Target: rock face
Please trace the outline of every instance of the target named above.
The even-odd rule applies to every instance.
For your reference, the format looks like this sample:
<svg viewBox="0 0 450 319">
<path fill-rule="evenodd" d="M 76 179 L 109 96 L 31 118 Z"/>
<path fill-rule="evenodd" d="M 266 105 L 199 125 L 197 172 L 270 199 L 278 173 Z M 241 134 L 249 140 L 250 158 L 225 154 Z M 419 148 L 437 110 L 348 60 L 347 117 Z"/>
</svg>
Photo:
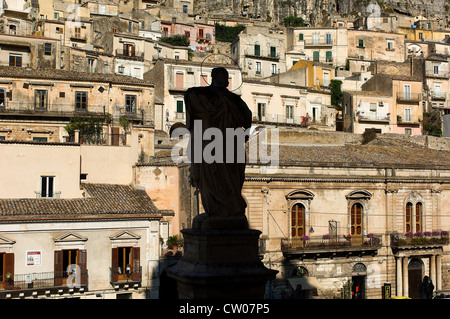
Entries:
<svg viewBox="0 0 450 319">
<path fill-rule="evenodd" d="M 376 1 L 366 0 L 231 0 L 196 0 L 194 3 L 194 11 L 200 14 L 214 15 L 220 12 L 221 15 L 228 15 L 237 17 L 258 18 L 264 21 L 278 23 L 282 22 L 283 18 L 292 15 L 296 15 L 302 17 L 313 25 L 318 25 L 330 14 L 351 15 L 355 15 L 359 12 L 364 14 L 367 10 L 367 7 L 372 3 L 378 3 L 382 9 L 388 12 L 394 12 L 394 10 L 413 15 L 430 15 L 432 16 L 448 14 L 450 7 L 446 0 L 436 0 L 432 1 L 420 0 L 407 0 L 403 1 L 395 0 L 380 0 Z"/>
</svg>

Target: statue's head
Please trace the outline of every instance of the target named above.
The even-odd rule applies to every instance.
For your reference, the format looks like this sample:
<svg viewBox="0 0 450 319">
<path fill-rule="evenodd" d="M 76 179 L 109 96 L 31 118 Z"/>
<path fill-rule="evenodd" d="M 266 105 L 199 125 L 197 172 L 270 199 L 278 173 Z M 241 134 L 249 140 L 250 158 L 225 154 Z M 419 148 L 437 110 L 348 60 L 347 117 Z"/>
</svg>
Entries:
<svg viewBox="0 0 450 319">
<path fill-rule="evenodd" d="M 212 75 L 211 73 L 212 78 L 212 83 L 211 85 L 219 87 L 228 87 L 229 83 L 229 77 L 228 72 L 225 68 L 221 67 L 220 67 L 212 69 Z"/>
</svg>

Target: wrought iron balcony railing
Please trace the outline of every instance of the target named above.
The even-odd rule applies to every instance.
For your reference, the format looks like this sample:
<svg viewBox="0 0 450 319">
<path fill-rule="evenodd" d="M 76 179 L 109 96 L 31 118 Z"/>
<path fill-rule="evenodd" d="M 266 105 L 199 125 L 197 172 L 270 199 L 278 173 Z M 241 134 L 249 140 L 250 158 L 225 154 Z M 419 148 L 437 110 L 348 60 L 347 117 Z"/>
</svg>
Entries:
<svg viewBox="0 0 450 319">
<path fill-rule="evenodd" d="M 60 272 L 45 272 L 9 275 L 0 275 L 0 295 L 13 297 L 12 294 L 16 297 L 37 294 L 38 292 L 45 293 L 45 291 L 53 291 L 58 290 L 61 292 L 67 291 L 71 289 L 82 290 L 87 290 L 88 286 L 88 270 L 79 270 L 78 274 L 74 273 Z"/>
<path fill-rule="evenodd" d="M 141 283 L 142 279 L 142 268 L 141 266 L 137 267 L 129 266 L 131 267 L 111 267 L 110 270 L 110 282 L 113 286 L 116 285 L 128 283 L 132 284 L 137 283 Z"/>
<path fill-rule="evenodd" d="M 397 95 L 397 101 L 405 101 L 416 102 L 420 101 L 422 94 L 420 93 L 399 92 L 398 92 Z"/>
<path fill-rule="evenodd" d="M 397 247 L 408 246 L 418 246 L 449 245 L 449 233 L 445 231 L 433 231 L 431 232 L 418 232 L 414 234 L 410 232 L 405 234 L 400 234 L 396 233 L 391 235 L 391 246 Z"/>
<path fill-rule="evenodd" d="M 116 56 L 119 57 L 126 58 L 143 59 L 144 57 L 144 52 L 136 51 L 132 51 L 120 49 L 116 49 Z"/>
<path fill-rule="evenodd" d="M 382 241 L 382 236 L 380 235 L 368 234 L 370 235 L 352 236 L 347 237 L 341 236 L 332 236 L 327 239 L 322 236 L 313 236 L 302 239 L 300 238 L 281 238 L 281 248 L 282 252 L 306 251 L 319 250 L 329 250 L 353 248 L 377 248 L 381 247 Z"/>
</svg>

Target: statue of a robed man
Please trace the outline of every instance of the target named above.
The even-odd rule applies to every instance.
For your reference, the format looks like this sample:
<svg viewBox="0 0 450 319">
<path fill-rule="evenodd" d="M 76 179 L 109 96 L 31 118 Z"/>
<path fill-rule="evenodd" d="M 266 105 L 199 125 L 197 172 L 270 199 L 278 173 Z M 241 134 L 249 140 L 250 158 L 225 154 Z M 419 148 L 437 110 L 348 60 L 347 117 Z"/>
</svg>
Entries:
<svg viewBox="0 0 450 319">
<path fill-rule="evenodd" d="M 246 203 L 241 193 L 245 176 L 245 140 L 241 136 L 249 136 L 243 133 L 250 128 L 252 120 L 252 114 L 245 102 L 237 95 L 226 89 L 229 84 L 228 71 L 221 67 L 212 69 L 212 82 L 210 86 L 189 88 L 184 95 L 186 110 L 186 122 L 187 128 L 190 132 L 190 145 L 188 149 L 191 164 L 190 171 L 191 184 L 198 188 L 205 213 L 198 216 L 194 219 L 193 228 L 212 229 L 249 228 L 245 215 Z"/>
</svg>

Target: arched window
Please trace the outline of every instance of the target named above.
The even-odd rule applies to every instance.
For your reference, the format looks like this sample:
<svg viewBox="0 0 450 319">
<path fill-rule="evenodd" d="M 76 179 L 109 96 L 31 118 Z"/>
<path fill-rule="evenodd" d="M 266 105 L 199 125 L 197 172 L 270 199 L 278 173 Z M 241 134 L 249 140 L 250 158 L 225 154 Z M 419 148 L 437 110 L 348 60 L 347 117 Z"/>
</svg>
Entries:
<svg viewBox="0 0 450 319">
<path fill-rule="evenodd" d="M 422 231 L 422 207 L 423 207 L 421 202 L 419 202 L 417 203 L 416 204 L 415 216 L 416 220 L 416 232 Z"/>
<path fill-rule="evenodd" d="M 363 208 L 362 204 L 358 203 L 356 203 L 352 205 L 351 212 L 351 235 L 362 235 L 362 222 Z"/>
<path fill-rule="evenodd" d="M 304 235 L 305 221 L 305 208 L 302 204 L 298 203 L 294 204 L 291 210 L 291 234 L 292 238 L 299 238 L 303 236 Z"/>
<path fill-rule="evenodd" d="M 411 232 L 412 230 L 412 213 L 413 207 L 412 203 L 408 202 L 406 205 L 406 218 L 405 222 L 406 226 L 406 232 Z"/>
</svg>

